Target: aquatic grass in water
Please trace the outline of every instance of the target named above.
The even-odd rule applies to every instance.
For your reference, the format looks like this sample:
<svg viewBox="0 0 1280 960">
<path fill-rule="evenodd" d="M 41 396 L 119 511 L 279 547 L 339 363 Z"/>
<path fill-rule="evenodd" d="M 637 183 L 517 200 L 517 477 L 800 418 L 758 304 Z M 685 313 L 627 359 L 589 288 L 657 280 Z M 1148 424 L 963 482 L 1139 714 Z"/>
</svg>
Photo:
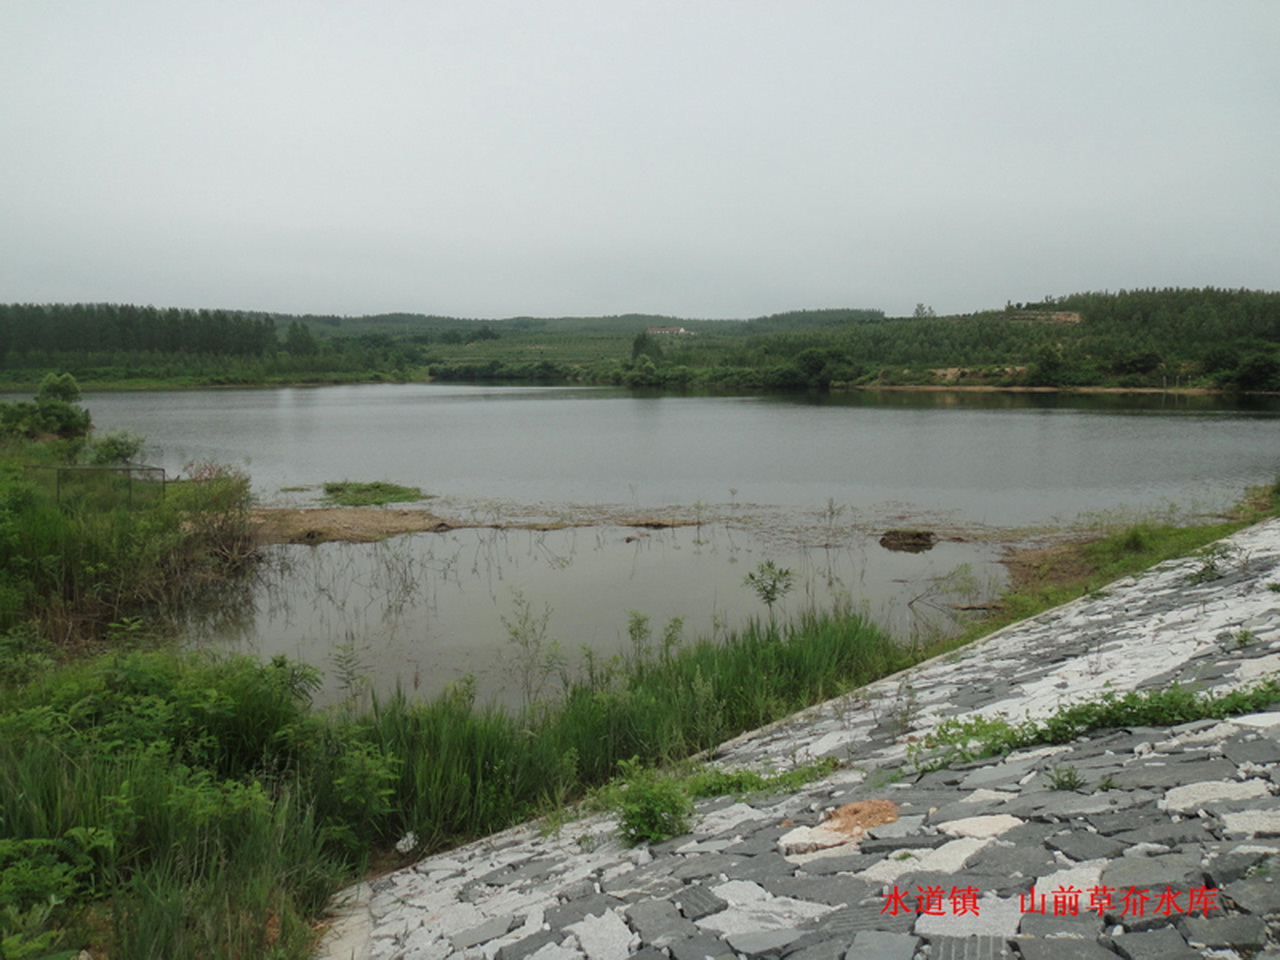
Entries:
<svg viewBox="0 0 1280 960">
<path fill-rule="evenodd" d="M 430 495 L 424 494 L 419 487 L 404 486 L 382 481 L 366 482 L 340 481 L 324 483 L 322 501 L 333 506 L 377 506 L 400 502 L 411 502 L 430 499 Z"/>
</svg>

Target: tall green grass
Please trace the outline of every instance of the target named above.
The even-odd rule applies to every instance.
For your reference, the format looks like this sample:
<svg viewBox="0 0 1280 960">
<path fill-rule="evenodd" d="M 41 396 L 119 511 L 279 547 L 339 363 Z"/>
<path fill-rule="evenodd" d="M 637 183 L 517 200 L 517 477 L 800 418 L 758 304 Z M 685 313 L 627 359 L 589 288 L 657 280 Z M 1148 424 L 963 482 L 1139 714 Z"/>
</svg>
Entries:
<svg viewBox="0 0 1280 960">
<path fill-rule="evenodd" d="M 0 451 L 0 634 L 34 621 L 42 635 L 71 645 L 99 637 L 104 626 L 144 607 L 175 601 L 204 583 L 247 565 L 253 551 L 247 520 L 249 481 L 245 475 L 210 465 L 199 466 L 192 480 L 167 484 L 162 497 L 151 489 L 144 495 L 120 486 L 112 475 L 67 473 L 75 482 L 58 483 L 56 455 L 67 451 L 30 443 Z M 33 460 L 43 469 L 25 471 L 20 464 Z"/>
<path fill-rule="evenodd" d="M 682 647 L 669 634 L 659 650 L 639 631 L 630 658 L 563 678 L 559 694 L 516 714 L 474 705 L 468 684 L 430 702 L 415 702 L 402 695 L 376 700 L 368 712 L 322 713 L 310 709 L 313 675 L 297 665 L 143 652 L 118 653 L 45 676 L 11 692 L 0 714 L 0 926 L 13 938 L 58 934 L 69 947 L 84 942 L 89 917 L 106 918 L 112 958 L 167 957 L 305 956 L 310 946 L 307 923 L 339 883 L 357 874 L 371 851 L 415 833 L 419 853 L 491 833 L 574 800 L 614 777 L 625 762 L 655 763 L 673 760 L 910 662 L 913 656 L 855 614 L 811 614 L 783 627 L 755 622 L 719 642 L 703 639 Z M 4 843 L 35 845 L 49 863 L 34 875 L 4 860 Z M 61 905 L 28 931 L 52 891 Z"/>
<path fill-rule="evenodd" d="M 370 736 L 380 749 L 403 759 L 393 803 L 393 833 L 412 832 L 429 848 L 511 825 L 606 782 L 617 774 L 620 763 L 635 759 L 647 764 L 666 763 L 712 747 L 728 737 L 785 716 L 808 705 L 907 666 L 918 657 L 855 613 L 811 613 L 781 627 L 755 621 L 720 642 L 702 638 L 687 646 L 657 650 L 646 644 L 626 662 L 595 669 L 566 682 L 556 702 L 539 704 L 519 716 L 473 707 L 466 687 L 430 703 L 414 703 L 401 696 L 374 703 Z"/>
</svg>

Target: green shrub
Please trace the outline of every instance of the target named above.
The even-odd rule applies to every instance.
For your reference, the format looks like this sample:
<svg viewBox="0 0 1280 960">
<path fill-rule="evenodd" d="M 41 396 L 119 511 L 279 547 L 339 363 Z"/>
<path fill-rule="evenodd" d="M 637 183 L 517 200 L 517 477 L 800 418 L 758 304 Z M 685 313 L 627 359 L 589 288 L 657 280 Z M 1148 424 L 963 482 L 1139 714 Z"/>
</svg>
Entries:
<svg viewBox="0 0 1280 960">
<path fill-rule="evenodd" d="M 121 430 L 107 433 L 94 439 L 89 446 L 89 462 L 95 465 L 109 465 L 133 462 L 139 455 L 146 440 L 140 435 L 128 430 Z"/>
<path fill-rule="evenodd" d="M 693 804 L 678 782 L 659 771 L 643 766 L 637 758 L 620 763 L 622 777 L 612 796 L 612 805 L 619 811 L 619 834 L 629 844 L 654 843 L 688 832 Z"/>
</svg>

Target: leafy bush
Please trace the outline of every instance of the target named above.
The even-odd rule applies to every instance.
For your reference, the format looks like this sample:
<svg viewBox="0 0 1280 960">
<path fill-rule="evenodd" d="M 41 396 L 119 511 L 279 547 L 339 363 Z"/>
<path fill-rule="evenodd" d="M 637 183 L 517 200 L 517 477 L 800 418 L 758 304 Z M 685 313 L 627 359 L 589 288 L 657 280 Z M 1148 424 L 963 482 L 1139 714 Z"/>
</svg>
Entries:
<svg viewBox="0 0 1280 960">
<path fill-rule="evenodd" d="M 128 430 L 110 432 L 94 439 L 89 445 L 89 461 L 95 465 L 107 465 L 129 463 L 136 460 L 142 449 L 146 439 L 140 435 Z"/>
<path fill-rule="evenodd" d="M 626 842 L 632 845 L 643 843 L 655 843 L 687 832 L 693 808 L 692 802 L 676 780 L 656 770 L 642 766 L 637 758 L 620 763 L 622 778 L 612 796 L 612 805 L 617 809 L 620 818 L 619 833 Z"/>
<path fill-rule="evenodd" d="M 21 437 L 34 437 L 40 435 L 53 435 L 64 438 L 84 437 L 91 426 L 90 413 L 77 405 L 80 395 L 79 386 L 70 374 L 55 375 L 51 373 L 44 378 L 33 401 L 18 401 L 0 404 L 0 436 Z"/>
</svg>

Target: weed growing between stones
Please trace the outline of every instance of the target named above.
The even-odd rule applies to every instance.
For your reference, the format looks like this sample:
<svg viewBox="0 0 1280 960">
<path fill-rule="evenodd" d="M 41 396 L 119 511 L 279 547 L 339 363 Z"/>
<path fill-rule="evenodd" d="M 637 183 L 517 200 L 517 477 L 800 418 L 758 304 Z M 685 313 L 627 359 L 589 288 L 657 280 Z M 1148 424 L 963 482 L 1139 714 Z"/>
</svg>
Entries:
<svg viewBox="0 0 1280 960">
<path fill-rule="evenodd" d="M 645 766 L 636 758 L 619 763 L 620 776 L 597 792 L 590 802 L 590 806 L 615 812 L 619 818 L 618 834 L 627 844 L 654 843 L 686 833 L 690 829 L 695 800 L 730 795 L 743 797 L 772 791 L 789 792 L 826 775 L 839 766 L 839 762 L 832 758 L 793 768 L 780 774 L 770 775 L 748 770 L 724 770 L 708 766 L 698 766 L 691 769 L 676 767 L 665 771 Z"/>
<path fill-rule="evenodd" d="M 899 681 L 893 700 L 872 700 L 871 705 L 872 714 L 878 727 L 882 728 L 895 737 L 903 736 L 912 729 L 920 715 L 920 707 L 915 690 L 909 682 L 905 677 Z"/>
<path fill-rule="evenodd" d="M 622 777 L 620 782 L 612 793 L 610 805 L 619 813 L 619 834 L 627 844 L 654 843 L 687 832 L 693 810 L 692 801 L 676 781 L 651 768 L 645 768 L 635 759 L 621 762 Z"/>
<path fill-rule="evenodd" d="M 1027 719 L 1016 724 L 1003 717 L 950 718 L 939 723 L 923 740 L 908 747 L 913 765 L 920 771 L 943 769 L 954 764 L 1008 754 L 1013 750 L 1036 745 L 1065 743 L 1093 730 L 1132 726 L 1166 727 L 1202 719 L 1218 719 L 1265 710 L 1280 701 L 1280 680 L 1273 677 L 1222 694 L 1200 694 L 1177 683 L 1159 690 L 1131 691 L 1122 695 L 1111 691 L 1097 697 L 1066 704 L 1043 720 Z"/>
<path fill-rule="evenodd" d="M 1198 585 L 1214 581 L 1226 576 L 1226 566 L 1232 562 L 1237 560 L 1242 568 L 1247 562 L 1247 558 L 1242 558 L 1238 549 L 1226 544 L 1211 544 L 1194 554 L 1200 562 L 1196 570 L 1187 576 L 1187 582 L 1192 585 Z"/>
<path fill-rule="evenodd" d="M 1259 639 L 1256 634 L 1247 629 L 1240 629 L 1233 634 L 1229 634 L 1229 637 L 1236 647 L 1241 649 L 1251 645 Z"/>
<path fill-rule="evenodd" d="M 1046 775 L 1052 790 L 1072 791 L 1080 789 L 1085 783 L 1084 779 L 1074 766 L 1064 765 L 1054 767 L 1047 771 Z"/>
</svg>

